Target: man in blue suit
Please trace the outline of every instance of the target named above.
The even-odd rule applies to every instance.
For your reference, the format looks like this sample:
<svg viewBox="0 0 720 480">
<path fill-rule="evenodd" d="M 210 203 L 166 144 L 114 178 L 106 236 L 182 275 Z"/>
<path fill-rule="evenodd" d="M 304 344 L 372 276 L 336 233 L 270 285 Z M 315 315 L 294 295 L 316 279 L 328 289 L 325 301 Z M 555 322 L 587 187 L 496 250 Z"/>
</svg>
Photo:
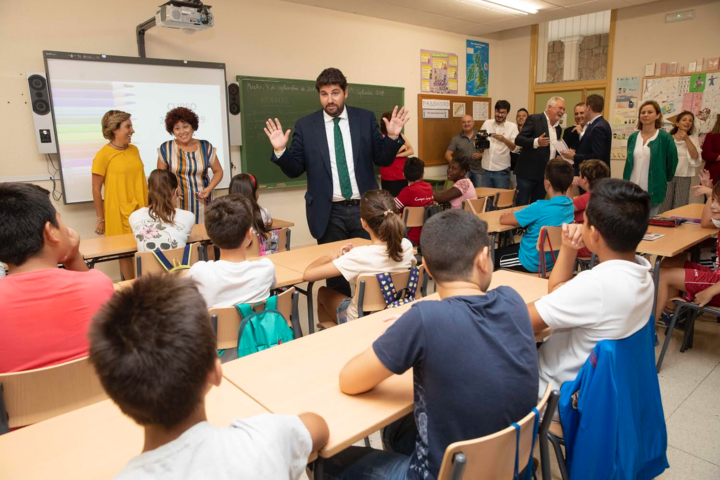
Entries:
<svg viewBox="0 0 720 480">
<path fill-rule="evenodd" d="M 291 147 L 287 148 L 290 130 L 284 132 L 278 119 L 268 119 L 265 130 L 274 150 L 270 160 L 279 166 L 288 177 L 295 178 L 307 172 L 306 213 L 310 232 L 321 244 L 358 237 L 370 238 L 361 225 L 359 205 L 361 196 L 369 190 L 378 189 L 373 164 L 380 166 L 390 166 L 404 142 L 400 132 L 409 119 L 408 112 L 404 108 L 395 107 L 391 120 L 384 119 L 388 134 L 383 138 L 374 114 L 370 111 L 344 105 L 348 95 L 347 79 L 339 69 L 328 68 L 318 76 L 316 83 L 322 109 L 303 117 L 296 122 Z M 349 284 L 341 276 L 327 281 L 329 287 L 350 296 Z"/>
<path fill-rule="evenodd" d="M 610 168 L 610 157 L 612 142 L 612 130 L 608 122 L 603 118 L 602 114 L 604 107 L 604 98 L 599 95 L 593 94 L 588 96 L 586 100 L 585 119 L 585 126 L 581 134 L 579 143 L 576 150 L 570 149 L 562 154 L 563 158 L 574 161 L 575 175 L 578 176 L 579 166 L 584 160 L 597 159 L 604 161 Z"/>
</svg>

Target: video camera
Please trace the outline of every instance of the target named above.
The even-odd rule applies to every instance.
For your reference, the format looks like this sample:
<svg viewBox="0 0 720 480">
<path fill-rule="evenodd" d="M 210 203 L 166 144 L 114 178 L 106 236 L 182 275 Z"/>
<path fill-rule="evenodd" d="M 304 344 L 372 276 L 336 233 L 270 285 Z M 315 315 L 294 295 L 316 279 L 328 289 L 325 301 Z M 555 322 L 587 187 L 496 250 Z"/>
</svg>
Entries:
<svg viewBox="0 0 720 480">
<path fill-rule="evenodd" d="M 489 133 L 485 130 L 479 130 L 475 138 L 474 137 L 475 148 L 479 150 L 483 150 L 490 149 L 490 145 L 489 138 L 494 134 Z"/>
</svg>

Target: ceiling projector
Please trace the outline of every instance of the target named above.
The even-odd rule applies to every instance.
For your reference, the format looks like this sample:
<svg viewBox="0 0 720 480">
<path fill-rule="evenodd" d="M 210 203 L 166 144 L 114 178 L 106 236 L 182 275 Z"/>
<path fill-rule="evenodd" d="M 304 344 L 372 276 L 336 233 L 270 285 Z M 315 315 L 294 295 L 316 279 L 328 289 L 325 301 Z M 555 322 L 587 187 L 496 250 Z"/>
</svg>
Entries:
<svg viewBox="0 0 720 480">
<path fill-rule="evenodd" d="M 204 5 L 198 1 L 170 1 L 165 4 L 161 5 L 155 16 L 155 20 L 157 25 L 168 28 L 182 29 L 186 33 L 194 33 L 195 31 L 208 29 L 214 25 L 214 16 L 209 10 L 212 6 Z"/>
</svg>

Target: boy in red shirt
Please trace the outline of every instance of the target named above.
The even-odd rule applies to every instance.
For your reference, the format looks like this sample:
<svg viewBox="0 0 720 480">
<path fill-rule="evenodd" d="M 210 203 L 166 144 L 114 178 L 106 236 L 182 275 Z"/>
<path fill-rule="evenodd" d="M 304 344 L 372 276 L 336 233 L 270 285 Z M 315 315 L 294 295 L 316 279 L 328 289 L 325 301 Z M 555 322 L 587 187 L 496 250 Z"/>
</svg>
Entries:
<svg viewBox="0 0 720 480">
<path fill-rule="evenodd" d="M 584 223 L 584 213 L 587 207 L 593 187 L 599 180 L 610 177 L 610 170 L 606 163 L 600 160 L 585 160 L 580 164 L 579 171 L 578 186 L 587 192 L 573 199 L 574 209 L 574 223 L 580 224 Z M 588 248 L 584 247 L 578 251 L 578 257 L 583 258 L 591 257 L 592 253 Z"/>
<path fill-rule="evenodd" d="M 87 335 L 91 319 L 101 306 L 114 292 L 112 281 L 101 272 L 88 269 L 79 250 L 80 239 L 77 233 L 64 225 L 48 196 L 48 191 L 32 184 L 0 183 L 0 261 L 8 265 L 10 274 L 0 281 L 0 297 L 2 304 L 0 311 L 0 373 L 16 372 L 46 367 L 81 358 L 87 355 L 89 346 Z M 65 269 L 58 268 L 58 263 L 64 264 Z"/>
<path fill-rule="evenodd" d="M 434 202 L 432 185 L 422 180 L 424 173 L 424 162 L 420 159 L 416 157 L 408 157 L 404 166 L 404 175 L 410 184 L 402 190 L 395 199 L 396 205 L 402 216 L 404 207 L 432 206 Z M 407 237 L 413 244 L 419 245 L 422 227 L 413 227 L 408 230 Z"/>
</svg>

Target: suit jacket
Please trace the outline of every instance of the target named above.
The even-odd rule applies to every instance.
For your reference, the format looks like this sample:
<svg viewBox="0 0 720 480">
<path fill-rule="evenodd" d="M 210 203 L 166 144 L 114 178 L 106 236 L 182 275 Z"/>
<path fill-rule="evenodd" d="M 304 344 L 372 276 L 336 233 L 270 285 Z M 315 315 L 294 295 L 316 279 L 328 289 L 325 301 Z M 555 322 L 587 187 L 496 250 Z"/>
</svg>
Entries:
<svg viewBox="0 0 720 480">
<path fill-rule="evenodd" d="M 585 131 L 577 147 L 574 159 L 575 173 L 578 174 L 579 170 L 579 166 L 584 160 L 597 159 L 604 161 L 610 168 L 610 157 L 612 141 L 612 129 L 604 117 L 600 116 L 592 123 L 586 126 Z"/>
<path fill-rule="evenodd" d="M 573 129 L 575 129 L 575 125 L 567 127 L 564 131 L 562 139 L 563 139 L 568 147 L 572 149 L 576 149 L 580 140 L 580 134 Z"/>
<path fill-rule="evenodd" d="M 547 138 L 550 137 L 547 120 L 544 113 L 530 115 L 523 126 L 522 130 L 516 138 L 514 143 L 522 147 L 515 169 L 516 176 L 520 178 L 536 181 L 542 181 L 544 178 L 545 167 L 550 159 L 550 146 L 533 148 L 534 140 L 544 133 Z M 555 127 L 558 140 L 561 137 L 563 131 L 559 125 Z"/>
<path fill-rule="evenodd" d="M 291 146 L 279 158 L 273 153 L 270 160 L 279 166 L 287 177 L 296 178 L 307 171 L 306 214 L 310 232 L 314 238 L 319 239 L 324 235 L 329 220 L 333 196 L 333 183 L 329 151 L 325 126 L 323 111 L 319 110 L 298 120 L 295 125 Z M 378 189 L 373 164 L 380 166 L 390 166 L 393 162 L 404 141 L 400 135 L 396 141 L 381 135 L 375 115 L 370 111 L 346 105 L 350 130 L 356 183 L 361 196 L 369 190 Z"/>
</svg>

